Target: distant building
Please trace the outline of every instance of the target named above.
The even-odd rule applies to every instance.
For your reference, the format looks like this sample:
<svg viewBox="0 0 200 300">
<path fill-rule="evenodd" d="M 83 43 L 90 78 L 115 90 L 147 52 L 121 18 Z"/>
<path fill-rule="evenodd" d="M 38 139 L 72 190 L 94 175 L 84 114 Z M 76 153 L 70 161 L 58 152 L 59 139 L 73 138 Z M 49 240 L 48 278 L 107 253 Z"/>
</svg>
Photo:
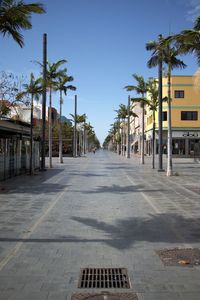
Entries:
<svg viewBox="0 0 200 300">
<path fill-rule="evenodd" d="M 71 120 L 65 117 L 66 116 L 61 116 L 61 122 L 63 123 L 67 123 L 68 125 L 72 125 L 72 124 Z"/>
<path fill-rule="evenodd" d="M 58 116 L 59 116 L 57 111 L 55 107 L 54 109 L 52 106 L 51 111 L 51 115 L 52 125 L 54 125 L 58 124 Z M 48 109 L 48 115 L 49 117 L 50 110 L 49 106 Z"/>
</svg>

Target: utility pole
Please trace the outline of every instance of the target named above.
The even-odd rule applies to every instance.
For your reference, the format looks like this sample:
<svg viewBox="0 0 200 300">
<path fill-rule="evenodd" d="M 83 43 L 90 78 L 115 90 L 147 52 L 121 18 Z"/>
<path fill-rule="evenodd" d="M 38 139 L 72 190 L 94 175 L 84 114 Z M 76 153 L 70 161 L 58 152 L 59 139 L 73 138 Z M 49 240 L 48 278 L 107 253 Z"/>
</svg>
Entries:
<svg viewBox="0 0 200 300">
<path fill-rule="evenodd" d="M 73 157 L 77 157 L 77 95 L 75 95 L 75 104 L 74 119 L 74 132 L 73 147 Z"/>
<path fill-rule="evenodd" d="M 158 171 L 163 171 L 163 148 L 162 150 L 163 143 L 163 139 L 162 116 L 162 79 L 162 64 L 163 66 L 162 59 L 162 54 L 160 50 L 159 57 L 158 74 L 158 89 L 159 113 L 159 141 L 158 156 L 159 160 L 158 163 L 159 163 L 158 167 Z M 162 36 L 160 33 L 159 38 L 159 43 L 162 39 Z"/>
<path fill-rule="evenodd" d="M 130 96 L 128 96 L 128 105 L 127 110 L 128 114 L 127 121 L 127 158 L 130 158 Z"/>
<path fill-rule="evenodd" d="M 43 84 L 42 103 L 42 131 L 41 150 L 41 170 L 44 171 L 45 169 L 45 140 L 46 122 L 46 85 L 47 85 L 46 81 L 46 77 L 47 69 L 46 71 L 47 57 L 47 35 L 45 32 L 43 35 Z"/>
</svg>

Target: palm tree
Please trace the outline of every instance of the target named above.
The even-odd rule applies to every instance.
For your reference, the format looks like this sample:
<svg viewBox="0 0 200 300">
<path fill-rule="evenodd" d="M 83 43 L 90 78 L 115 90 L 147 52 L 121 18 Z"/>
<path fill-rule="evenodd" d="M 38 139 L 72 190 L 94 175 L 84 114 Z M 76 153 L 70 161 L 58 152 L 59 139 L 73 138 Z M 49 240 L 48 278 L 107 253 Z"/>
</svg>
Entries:
<svg viewBox="0 0 200 300">
<path fill-rule="evenodd" d="M 23 36 L 20 32 L 21 30 L 25 30 L 33 28 L 32 27 L 31 20 L 30 20 L 32 12 L 33 13 L 35 13 L 40 14 L 45 13 L 45 9 L 44 9 L 42 4 L 38 3 L 33 3 L 25 4 L 24 1 L 20 0 L 21 1 L 15 0 L 3 0 L 1 1 L 0 10 L 0 31 L 3 36 L 7 35 L 11 35 L 14 40 L 18 43 L 20 47 L 24 47 L 24 41 Z"/>
<path fill-rule="evenodd" d="M 152 167 L 154 170 L 155 166 L 155 113 L 157 110 L 159 102 L 158 99 L 158 83 L 156 79 L 149 79 L 147 83 L 148 83 L 148 102 L 147 104 L 152 112 L 153 118 L 153 126 L 152 143 Z"/>
<path fill-rule="evenodd" d="M 86 128 L 90 128 L 86 125 L 85 121 L 86 123 L 86 114 L 80 115 L 78 115 L 77 113 L 76 118 L 74 114 L 69 114 L 71 115 L 73 119 L 72 120 L 74 123 L 74 127 L 76 124 L 80 124 L 80 123 L 84 124 L 84 128 L 83 126 L 84 132 Z M 77 143 L 79 147 L 78 146 L 79 150 L 79 153 L 81 153 L 81 130 L 79 130 L 79 132 L 78 143 Z M 77 145 L 74 146 L 77 148 Z"/>
<path fill-rule="evenodd" d="M 142 109 L 142 137 L 141 154 L 141 163 L 144 164 L 144 124 L 145 106 L 145 95 L 148 89 L 147 83 L 145 81 L 143 76 L 140 76 L 136 74 L 132 74 L 133 78 L 137 81 L 137 85 L 131 85 L 125 86 L 125 89 L 128 91 L 134 91 L 138 94 L 141 94 L 142 98 L 141 97 L 139 103 L 140 102 Z M 138 101 L 131 99 L 132 100 L 135 102 L 139 102 Z M 136 99 L 135 97 L 134 99 Z"/>
<path fill-rule="evenodd" d="M 79 148 L 78 146 L 79 150 L 79 155 L 81 155 L 83 148 L 84 150 L 84 144 L 83 146 L 84 142 L 83 140 L 84 136 L 84 132 L 83 132 L 82 131 L 82 124 L 83 126 L 83 131 L 85 131 L 84 130 L 86 119 L 86 114 L 82 114 L 84 115 L 77 115 L 77 119 L 76 120 L 77 124 L 81 124 L 80 128 L 79 129 L 79 133 L 78 142 Z"/>
<path fill-rule="evenodd" d="M 52 168 L 52 92 L 57 89 L 58 78 L 63 77 L 67 74 L 66 73 L 67 69 L 66 68 L 59 70 L 60 66 L 67 62 L 65 61 L 67 60 L 60 60 L 55 63 L 52 63 L 48 62 L 47 65 L 47 87 L 49 91 L 49 114 L 48 118 L 49 124 L 49 167 Z"/>
<path fill-rule="evenodd" d="M 19 93 L 18 94 L 16 98 L 19 100 L 25 96 L 27 95 L 31 95 L 31 116 L 30 121 L 31 125 L 30 140 L 30 174 L 34 173 L 33 172 L 33 108 L 34 110 L 33 103 L 34 99 L 38 101 L 40 96 L 41 95 L 43 90 L 42 87 L 41 82 L 41 78 L 35 79 L 35 78 L 32 72 L 30 75 L 30 80 L 29 84 L 25 84 L 23 85 L 24 89 L 25 90 Z"/>
<path fill-rule="evenodd" d="M 176 34 L 172 36 L 167 37 L 163 42 L 164 43 L 168 43 L 175 42 L 175 44 L 179 51 L 179 53 L 184 54 L 191 53 L 195 55 L 197 59 L 198 64 L 200 67 L 200 16 L 198 16 L 194 24 L 194 25 L 193 29 L 189 29 L 181 31 L 180 34 Z"/>
<path fill-rule="evenodd" d="M 118 120 L 116 121 L 112 124 L 110 124 L 111 128 L 109 132 L 112 134 L 113 141 L 114 145 L 114 150 L 118 155 L 119 153 L 119 146 L 121 139 L 119 131 L 119 125 L 120 127 L 119 120 Z M 118 119 L 117 117 L 116 119 Z"/>
<path fill-rule="evenodd" d="M 120 145 L 122 141 L 121 139 L 120 128 L 120 117 L 118 116 L 116 117 L 117 121 L 116 120 L 115 124 L 116 131 L 115 138 L 117 145 L 117 154 L 120 155 Z"/>
<path fill-rule="evenodd" d="M 156 60 L 158 59 L 158 103 L 159 109 L 158 120 L 159 118 L 158 126 L 159 130 L 158 135 L 159 145 L 158 150 L 159 166 L 158 170 L 161 171 L 163 171 L 163 158 L 162 154 L 163 152 L 162 148 L 163 140 L 163 135 L 162 116 L 162 97 L 163 99 L 162 92 L 162 87 L 163 59 L 162 47 L 160 45 L 163 39 L 162 35 L 160 33 L 158 40 L 159 41 L 151 41 L 146 44 L 146 50 L 151 51 L 153 51 L 152 57 L 150 58 L 154 59 L 154 53 L 157 49 Z"/>
<path fill-rule="evenodd" d="M 131 110 L 130 109 L 129 104 L 127 107 L 125 104 L 121 104 L 120 103 L 119 108 L 116 112 L 117 112 L 117 118 L 118 120 L 122 119 L 122 125 L 121 123 L 122 133 L 121 141 L 122 141 L 121 147 L 122 153 L 124 153 L 124 149 L 123 144 L 125 144 L 125 135 L 124 128 L 126 125 L 126 121 L 127 123 L 127 135 L 126 142 L 127 154 L 129 151 L 128 152 L 129 148 L 128 150 L 129 146 L 130 148 L 129 141 L 130 132 L 128 124 L 130 120 L 130 116 L 137 117 L 139 117 Z M 128 155 L 127 156 L 127 158 L 129 158 Z M 127 122 L 126 120 L 127 118 Z M 120 121 L 119 122 L 120 124 Z"/>
<path fill-rule="evenodd" d="M 168 148 L 167 171 L 167 176 L 171 176 L 173 175 L 172 166 L 172 138 L 171 117 L 171 73 L 174 68 L 185 68 L 186 66 L 183 61 L 177 58 L 177 56 L 180 53 L 178 49 L 173 46 L 170 45 L 170 43 L 166 44 L 161 41 L 160 46 L 162 48 L 163 60 L 163 61 L 167 66 L 168 90 L 168 97 L 167 95 L 168 101 L 167 99 L 168 105 L 168 144 L 167 142 Z M 148 62 L 148 66 L 150 67 L 154 67 L 158 65 L 159 61 L 159 52 L 157 47 L 154 52 L 152 57 Z"/>
<path fill-rule="evenodd" d="M 90 123 L 86 123 L 84 124 L 85 132 L 85 143 L 86 151 L 88 151 L 89 147 L 89 137 L 94 134 L 93 127 Z"/>
<path fill-rule="evenodd" d="M 127 116 L 127 109 L 126 105 L 122 104 L 121 105 L 120 103 L 118 111 L 117 109 L 116 111 L 117 113 L 117 117 L 119 120 L 121 131 L 121 154 L 122 156 L 125 155 L 125 133 L 124 129 L 125 125 L 125 120 Z M 121 121 L 122 119 L 122 123 Z"/>
<path fill-rule="evenodd" d="M 65 74 L 66 75 L 60 76 L 59 75 L 58 80 L 56 84 L 56 90 L 59 90 L 60 94 L 60 110 L 59 127 L 59 159 L 60 163 L 63 163 L 62 148 L 62 123 L 61 119 L 62 115 L 62 108 L 63 100 L 62 93 L 64 92 L 65 95 L 67 95 L 67 90 L 76 90 L 76 87 L 75 87 L 71 85 L 66 85 L 67 83 L 72 81 L 74 80 L 72 76 L 69 76 Z"/>
</svg>

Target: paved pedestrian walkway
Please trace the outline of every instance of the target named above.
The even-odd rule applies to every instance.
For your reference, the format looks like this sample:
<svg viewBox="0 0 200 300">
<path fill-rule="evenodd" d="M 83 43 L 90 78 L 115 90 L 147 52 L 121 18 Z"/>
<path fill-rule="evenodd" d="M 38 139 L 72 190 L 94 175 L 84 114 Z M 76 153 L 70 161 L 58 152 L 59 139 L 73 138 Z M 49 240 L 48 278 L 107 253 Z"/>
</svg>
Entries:
<svg viewBox="0 0 200 300">
<path fill-rule="evenodd" d="M 0 300 L 70 300 L 73 293 L 83 291 L 77 287 L 81 268 L 92 267 L 123 267 L 127 268 L 132 288 L 123 291 L 137 293 L 138 300 L 200 300 L 200 266 L 189 266 L 185 265 L 167 266 L 163 264 L 155 250 L 178 247 L 183 248 L 200 248 L 200 164 L 192 159 L 174 159 L 174 168 L 178 176 L 166 177 L 165 172 L 159 172 L 151 169 L 150 158 L 145 158 L 145 165 L 140 165 L 139 158 L 126 159 L 113 153 L 101 150 L 83 157 L 75 158 L 65 158 L 63 164 L 58 164 L 57 159 L 54 160 L 54 168 L 33 176 L 25 175 L 0 183 Z M 122 288 L 116 291 L 122 292 Z"/>
</svg>

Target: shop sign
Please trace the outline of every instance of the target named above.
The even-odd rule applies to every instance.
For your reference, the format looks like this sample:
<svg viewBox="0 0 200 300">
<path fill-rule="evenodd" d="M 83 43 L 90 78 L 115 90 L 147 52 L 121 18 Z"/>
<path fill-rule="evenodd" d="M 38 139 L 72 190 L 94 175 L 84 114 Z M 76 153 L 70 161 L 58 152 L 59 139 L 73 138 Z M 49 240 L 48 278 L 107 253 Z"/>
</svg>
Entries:
<svg viewBox="0 0 200 300">
<path fill-rule="evenodd" d="M 194 137 L 198 137 L 198 133 L 192 133 L 188 132 L 186 133 L 185 133 L 181 136 Z"/>
</svg>

